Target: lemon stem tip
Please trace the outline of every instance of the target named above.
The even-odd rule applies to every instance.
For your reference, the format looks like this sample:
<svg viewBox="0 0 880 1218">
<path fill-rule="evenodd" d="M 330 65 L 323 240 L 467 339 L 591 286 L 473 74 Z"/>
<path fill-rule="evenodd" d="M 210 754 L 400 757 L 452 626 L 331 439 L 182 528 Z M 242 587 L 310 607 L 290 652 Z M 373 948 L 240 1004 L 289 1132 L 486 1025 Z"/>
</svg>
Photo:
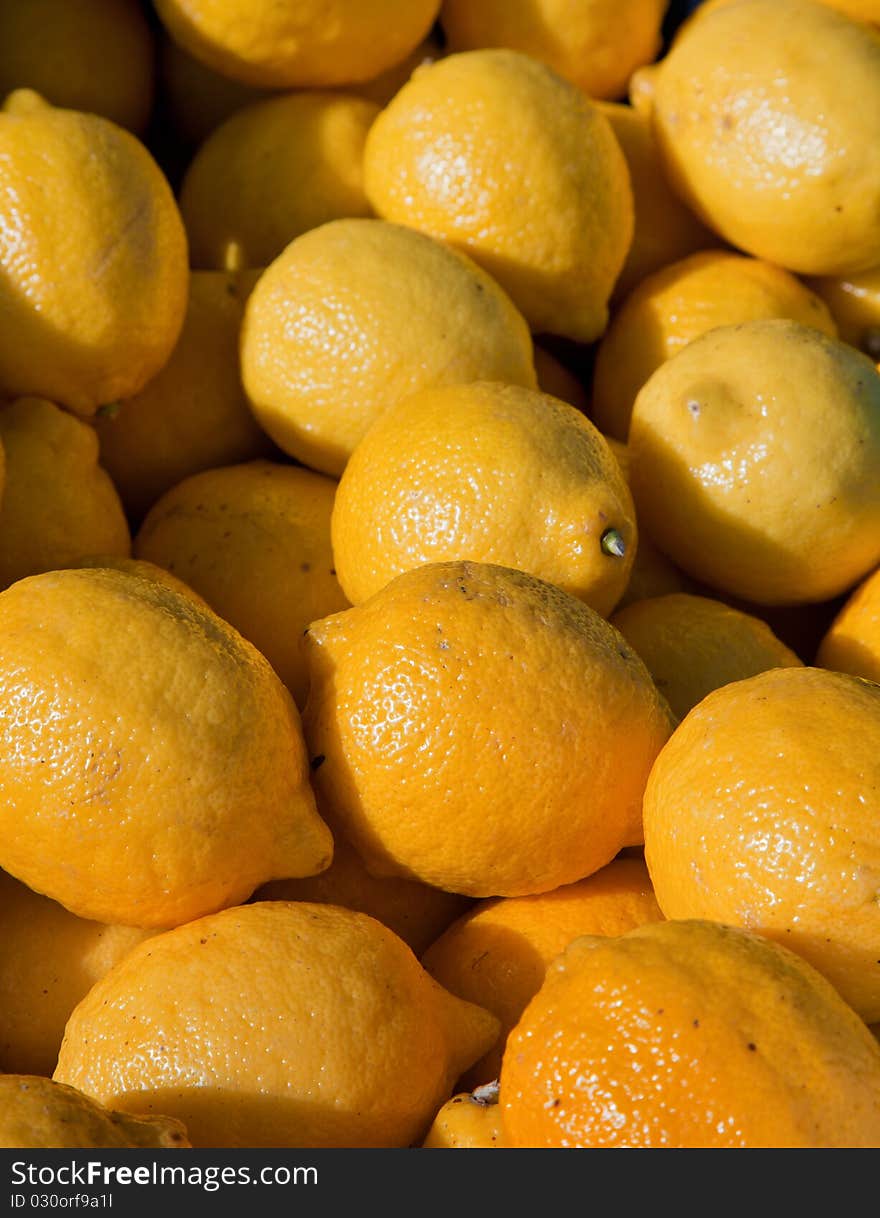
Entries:
<svg viewBox="0 0 880 1218">
<path fill-rule="evenodd" d="M 613 528 L 608 528 L 602 535 L 600 543 L 602 550 L 607 554 L 619 558 L 623 557 L 626 552 L 626 544 L 622 536 L 619 531 Z"/>
</svg>

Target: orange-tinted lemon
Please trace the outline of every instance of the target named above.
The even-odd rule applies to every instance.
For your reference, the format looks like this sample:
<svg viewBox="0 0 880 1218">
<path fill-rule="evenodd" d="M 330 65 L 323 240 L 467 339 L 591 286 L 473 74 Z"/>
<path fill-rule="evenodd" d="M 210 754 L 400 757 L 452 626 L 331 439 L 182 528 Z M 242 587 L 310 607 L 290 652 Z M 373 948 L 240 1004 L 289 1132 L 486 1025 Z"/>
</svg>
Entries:
<svg viewBox="0 0 880 1218">
<path fill-rule="evenodd" d="M 454 562 L 428 564 L 403 573 L 363 604 L 312 624 L 305 637 L 311 682 L 303 723 L 312 757 L 325 758 L 313 777 L 322 804 L 376 874 L 401 875 L 469 896 L 518 895 L 547 891 L 597 871 L 625 846 L 641 842 L 641 796 L 649 768 L 672 726 L 671 712 L 625 639 L 591 608 L 555 586 L 518 571 L 489 564 Z"/>
<path fill-rule="evenodd" d="M 749 932 L 710 921 L 688 920 L 649 923 L 618 937 L 585 936 L 575 940 L 557 960 L 508 1041 L 500 1081 L 503 1134 L 512 1147 L 745 1148 L 877 1147 L 880 1143 L 880 1046 L 862 1021 L 822 976 L 793 952 Z"/>
<path fill-rule="evenodd" d="M 880 920 L 874 866 L 880 847 L 880 684 L 814 667 L 783 667 L 722 687 L 705 697 L 679 725 L 653 765 L 644 798 L 645 855 L 660 907 L 668 918 L 708 918 L 757 931 L 793 949 L 829 978 L 846 1000 L 868 1023 L 880 1019 L 880 972 L 876 963 Z"/>
<path fill-rule="evenodd" d="M 564 402 L 531 389 L 494 382 L 476 382 L 422 390 L 388 407 L 365 433 L 344 470 L 336 492 L 331 521 L 333 554 L 342 587 L 352 604 L 364 601 L 397 575 L 425 563 L 465 559 L 517 568 L 556 585 L 606 615 L 615 607 L 628 580 L 637 546 L 634 509 L 628 486 L 603 436 L 581 412 Z"/>
</svg>

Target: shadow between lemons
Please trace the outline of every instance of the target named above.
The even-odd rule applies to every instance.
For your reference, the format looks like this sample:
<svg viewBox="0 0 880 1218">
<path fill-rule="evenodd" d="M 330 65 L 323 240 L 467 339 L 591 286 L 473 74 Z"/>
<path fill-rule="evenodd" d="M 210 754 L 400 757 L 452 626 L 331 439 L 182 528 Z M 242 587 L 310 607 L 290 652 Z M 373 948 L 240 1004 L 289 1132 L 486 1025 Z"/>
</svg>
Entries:
<svg viewBox="0 0 880 1218">
<path fill-rule="evenodd" d="M 143 1116 L 172 1116 L 183 1122 L 193 1147 L 204 1149 L 231 1148 L 306 1149 L 322 1147 L 365 1148 L 387 1146 L 379 1130 L 371 1139 L 369 1122 L 360 1112 L 352 1116 L 329 1099 L 321 1100 L 315 1096 L 270 1094 L 212 1083 L 197 1087 L 157 1087 L 109 1098 L 107 1106 Z"/>
<path fill-rule="evenodd" d="M 465 966 L 453 974 L 440 964 L 434 969 L 430 950 L 422 956 L 422 962 L 440 984 L 458 997 L 490 1010 L 501 1021 L 501 1032 L 493 1047 L 458 1079 L 454 1091 L 470 1091 L 499 1077 L 506 1040 L 528 1003 L 544 982 L 547 967 L 544 958 L 524 934 L 510 927 L 485 922 L 480 925 L 478 942 L 462 948 Z"/>
</svg>

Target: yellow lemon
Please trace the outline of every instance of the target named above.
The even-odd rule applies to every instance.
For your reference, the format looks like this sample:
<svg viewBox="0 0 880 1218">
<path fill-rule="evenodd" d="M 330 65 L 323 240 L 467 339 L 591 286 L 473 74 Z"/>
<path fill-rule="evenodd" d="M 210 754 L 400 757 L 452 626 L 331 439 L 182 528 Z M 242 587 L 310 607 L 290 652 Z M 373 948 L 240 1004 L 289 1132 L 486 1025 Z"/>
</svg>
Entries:
<svg viewBox="0 0 880 1218">
<path fill-rule="evenodd" d="M 99 116 L 49 106 L 30 90 L 18 90 L 9 97 L 0 115 L 0 212 L 5 218 L 0 263 L 0 394 L 45 397 L 84 415 L 92 415 L 102 405 L 137 393 L 169 358 L 183 323 L 188 279 L 186 236 L 171 187 L 146 147 L 129 132 Z"/>
<path fill-rule="evenodd" d="M 587 878 L 542 894 L 479 901 L 443 932 L 422 956 L 422 964 L 437 981 L 452 992 L 493 1012 L 500 1019 L 501 1031 L 494 1045 L 460 1080 L 465 1087 L 498 1079 L 506 1038 L 545 979 L 548 967 L 573 939 L 584 934 L 619 935 L 642 923 L 663 918 L 643 859 L 620 856 Z"/>
<path fill-rule="evenodd" d="M 370 428 L 350 458 L 336 491 L 332 516 L 332 551 L 342 587 L 352 604 L 362 602 L 402 572 L 425 563 L 466 559 L 516 568 L 559 586 L 606 616 L 614 608 L 628 580 L 637 543 L 634 510 L 629 489 L 603 436 L 575 407 L 534 390 L 490 381 L 423 390 L 389 407 Z"/>
<path fill-rule="evenodd" d="M 619 633 L 587 605 L 552 585 L 519 571 L 490 564 L 453 562 L 428 564 L 403 573 L 365 603 L 312 624 L 305 638 L 312 683 L 302 719 L 312 757 L 324 758 L 313 775 L 320 802 L 376 875 L 400 875 L 468 896 L 517 895 L 546 891 L 586 876 L 641 839 L 641 793 L 653 760 L 671 730 L 672 716 L 644 666 Z"/>
<path fill-rule="evenodd" d="M 161 1110 L 183 1121 L 195 1146 L 207 1147 L 405 1147 L 422 1138 L 438 1107 L 449 1097 L 456 1077 L 497 1034 L 497 1020 L 487 1012 L 448 993 L 425 972 L 407 945 L 374 918 L 341 907 L 303 902 L 266 901 L 226 910 L 165 933 L 136 949 L 98 982 L 69 1018 L 54 1078 L 79 1088 L 109 1106 L 142 1116 Z"/>
<path fill-rule="evenodd" d="M 451 1149 L 458 1148 L 473 1149 L 502 1148 L 506 1146 L 501 1124 L 501 1113 L 498 1103 L 498 1089 L 496 1084 L 479 1087 L 475 1091 L 456 1094 L 442 1106 L 435 1118 L 422 1145 L 426 1149 Z"/>
<path fill-rule="evenodd" d="M 136 1116 L 108 1109 L 77 1089 L 41 1076 L 17 1073 L 0 1075 L 0 1146 L 5 1148 L 28 1149 L 64 1148 L 145 1149 L 190 1148 L 190 1144 L 184 1124 L 174 1118 L 162 1116 Z"/>
<path fill-rule="evenodd" d="M 574 941 L 557 960 L 508 1041 L 500 1079 L 502 1129 L 508 1145 L 517 1148 L 763 1148 L 876 1147 L 880 1140 L 880 1048 L 865 1024 L 817 971 L 790 950 L 745 931 L 705 919 L 652 922 L 615 937 L 584 936 Z"/>
<path fill-rule="evenodd" d="M 349 606 L 335 574 L 330 527 L 336 482 L 308 469 L 262 460 L 208 470 L 181 481 L 155 502 L 134 538 L 135 555 L 169 571 L 202 596 L 221 617 L 230 623 L 268 659 L 301 707 L 307 692 L 306 664 L 301 648 L 301 634 L 311 621 Z"/>
<path fill-rule="evenodd" d="M 816 654 L 816 665 L 836 671 L 850 673 L 880 683 L 880 568 L 877 568 L 849 595 L 821 638 Z"/>
<path fill-rule="evenodd" d="M 279 454 L 254 418 L 242 387 L 238 345 L 245 303 L 260 272 L 195 271 L 190 274 L 188 304 L 182 331 L 167 363 L 137 394 L 98 413 L 94 423 L 100 442 L 100 461 L 112 478 L 134 527 L 138 526 L 153 503 L 180 481 L 203 470 Z"/>
<path fill-rule="evenodd" d="M 37 398 L 21 398 L 0 409 L 0 436 L 5 454 L 5 484 L 0 511 L 0 589 L 23 577 L 62 567 L 85 554 L 98 551 L 122 557 L 130 556 L 131 538 L 122 503 L 111 478 L 99 462 L 98 442 L 92 427 L 48 401 Z"/>
<path fill-rule="evenodd" d="M 837 325 L 840 338 L 860 349 L 876 362 L 880 362 L 880 265 L 863 272 L 836 278 L 832 277 L 812 279 L 810 286 L 826 303 Z"/>
<path fill-rule="evenodd" d="M 880 0 L 818 0 L 816 1 L 858 20 L 880 25 Z M 676 32 L 675 36 L 691 24 L 715 9 L 734 2 L 734 0 L 702 0 L 681 24 Z"/>
<path fill-rule="evenodd" d="M 299 716 L 289 694 L 262 655 L 206 606 L 154 579 L 110 568 L 79 568 L 27 577 L 0 594 L 0 867 L 85 919 L 147 927 L 168 927 L 248 898 L 258 885 L 270 879 L 319 871 L 330 863 L 333 840 L 315 808 Z"/>
<path fill-rule="evenodd" d="M 729 251 L 701 250 L 648 274 L 615 309 L 608 328 L 597 347 L 592 382 L 591 416 L 605 433 L 622 441 L 627 439 L 633 404 L 640 389 L 658 367 L 698 336 L 715 327 L 766 318 L 785 317 L 816 328 L 833 337 L 838 333 L 829 308 L 817 292 L 808 288 L 793 274 L 768 262 Z"/>
<path fill-rule="evenodd" d="M 364 164 L 367 195 L 379 215 L 450 242 L 473 257 L 506 289 L 536 333 L 553 333 L 582 342 L 592 342 L 606 327 L 608 300 L 631 244 L 634 224 L 632 192 L 627 164 L 607 117 L 584 94 L 541 62 L 517 50 L 482 50 L 456 53 L 417 70 L 376 119 L 367 138 Z"/>
<path fill-rule="evenodd" d="M 505 47 L 524 52 L 546 63 L 593 98 L 618 98 L 624 96 L 631 73 L 640 66 L 653 60 L 662 47 L 661 25 L 670 0 L 531 0 L 527 3 L 505 0 L 443 0 L 439 19 L 452 51 L 463 51 L 489 47 Z"/>
<path fill-rule="evenodd" d="M 198 60 L 223 75 L 248 85 L 266 88 L 323 87 L 367 81 L 401 61 L 427 35 L 437 15 L 440 0 L 287 0 L 280 4 L 275 0 L 155 0 L 156 11 L 171 37 Z"/>
<path fill-rule="evenodd" d="M 535 387 L 531 336 L 525 321 L 504 291 L 468 257 L 419 232 L 377 219 L 349 219 L 330 222 L 295 239 L 263 273 L 247 303 L 241 338 L 243 382 L 257 420 L 283 451 L 321 472 L 340 476 L 352 451 L 374 419 L 397 400 L 426 386 L 478 380 L 495 380 Z"/>
<path fill-rule="evenodd" d="M 781 605 L 828 600 L 853 586 L 880 562 L 880 376 L 870 360 L 848 345 L 795 321 L 773 319 L 719 327 L 692 341 L 653 373 L 636 398 L 630 430 L 631 484 L 638 514 L 644 516 L 661 549 L 688 573 L 713 588 L 760 604 Z"/>
<path fill-rule="evenodd" d="M 876 154 L 874 117 L 880 109 L 880 32 L 814 0 L 738 0 L 707 12 L 680 32 L 655 73 L 652 119 L 662 153 L 678 192 L 717 233 L 742 250 L 800 273 L 836 276 L 861 271 L 880 263 L 880 161 Z"/>
<path fill-rule="evenodd" d="M 803 661 L 776 636 L 765 621 L 711 598 L 683 593 L 641 600 L 618 611 L 610 619 L 644 661 L 657 685 L 678 717 L 682 718 L 712 690 L 774 667 L 799 666 Z"/>
<path fill-rule="evenodd" d="M 707 918 L 764 934 L 797 952 L 828 978 L 850 1006 L 868 1022 L 880 1020 L 880 978 L 876 959 L 880 922 L 874 867 L 880 846 L 880 684 L 816 667 L 778 667 L 712 691 L 684 718 L 655 761 L 644 797 L 645 855 L 659 905 L 668 919 Z"/>
<path fill-rule="evenodd" d="M 697 251 L 709 249 L 718 243 L 718 239 L 673 191 L 656 143 L 649 117 L 631 105 L 617 102 L 601 102 L 598 107 L 608 118 L 626 159 L 630 175 L 634 201 L 634 235 L 624 266 L 614 285 L 612 305 L 620 301 L 646 276 Z"/>
<path fill-rule="evenodd" d="M 59 904 L 37 893 L 0 871 L 0 1003 L 4 1012 L 0 1033 L 0 1072 L 52 1075 L 69 1014 L 96 981 L 137 944 L 154 932 L 132 927 L 104 924 L 78 917 Z"/>
<path fill-rule="evenodd" d="M 198 268 L 264 267 L 277 257 L 295 236 L 330 220 L 372 214 L 364 191 L 362 166 L 365 138 L 380 107 L 360 97 L 327 91 L 304 91 L 286 94 L 246 106 L 221 123 L 200 146 L 184 174 L 179 193 L 180 208 L 189 239 L 191 265 Z"/>
</svg>

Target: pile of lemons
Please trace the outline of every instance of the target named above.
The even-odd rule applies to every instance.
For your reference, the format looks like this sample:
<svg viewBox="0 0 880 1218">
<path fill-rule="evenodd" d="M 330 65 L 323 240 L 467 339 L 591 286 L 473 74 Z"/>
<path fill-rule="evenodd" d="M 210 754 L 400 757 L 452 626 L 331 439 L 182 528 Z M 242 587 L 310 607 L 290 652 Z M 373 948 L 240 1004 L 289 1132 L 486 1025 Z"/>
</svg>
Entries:
<svg viewBox="0 0 880 1218">
<path fill-rule="evenodd" d="M 0 1145 L 11 1147 L 507 1147 L 880 1147 L 880 68 L 879 0 L 708 0 L 688 15 L 654 0 L 0 0 Z"/>
</svg>

